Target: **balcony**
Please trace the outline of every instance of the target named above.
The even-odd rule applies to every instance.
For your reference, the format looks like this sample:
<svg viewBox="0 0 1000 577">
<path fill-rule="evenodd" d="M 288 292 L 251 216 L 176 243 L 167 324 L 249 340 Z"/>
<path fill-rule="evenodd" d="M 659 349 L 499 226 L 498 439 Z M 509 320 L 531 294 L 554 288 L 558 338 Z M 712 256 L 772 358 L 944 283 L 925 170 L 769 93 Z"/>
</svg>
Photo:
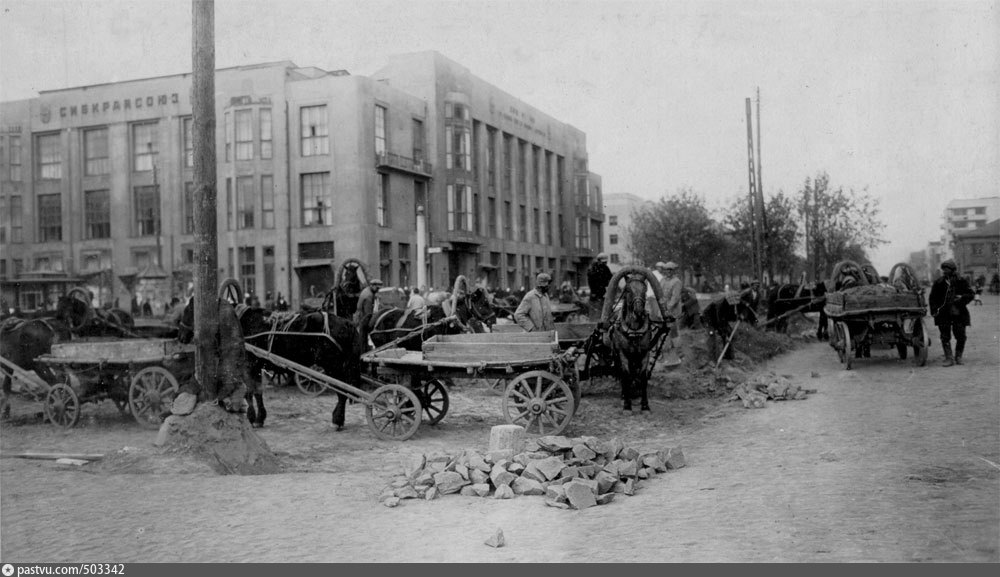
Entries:
<svg viewBox="0 0 1000 577">
<path fill-rule="evenodd" d="M 484 240 L 482 237 L 471 231 L 461 230 L 451 230 L 445 232 L 444 236 L 445 240 L 453 244 L 464 245 L 482 245 Z"/>
<path fill-rule="evenodd" d="M 375 163 L 377 168 L 386 168 L 418 176 L 431 177 L 432 169 L 432 164 L 426 161 L 414 159 L 391 153 L 376 153 L 375 158 Z"/>
</svg>

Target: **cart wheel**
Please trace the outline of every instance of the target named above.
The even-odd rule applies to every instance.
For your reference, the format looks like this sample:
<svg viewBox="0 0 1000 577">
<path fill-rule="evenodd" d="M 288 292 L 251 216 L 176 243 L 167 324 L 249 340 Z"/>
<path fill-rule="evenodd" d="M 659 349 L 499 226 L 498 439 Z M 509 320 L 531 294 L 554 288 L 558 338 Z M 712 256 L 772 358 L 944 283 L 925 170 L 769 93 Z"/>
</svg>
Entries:
<svg viewBox="0 0 1000 577">
<path fill-rule="evenodd" d="M 234 306 L 243 302 L 244 297 L 239 283 L 237 280 L 230 278 L 226 278 L 220 286 L 219 298 L 228 302 Z"/>
<path fill-rule="evenodd" d="M 69 328 L 75 332 L 80 330 L 95 317 L 95 312 L 90 298 L 90 294 L 87 289 L 80 287 L 75 287 L 67 293 L 68 298 L 73 299 L 81 303 L 85 306 L 83 316 L 78 319 L 73 319 L 72 314 L 68 320 Z"/>
<path fill-rule="evenodd" d="M 913 361 L 916 366 L 922 367 L 926 365 L 927 358 L 930 345 L 930 337 L 922 317 L 914 324 L 913 346 L 914 352 Z"/>
<path fill-rule="evenodd" d="M 423 417 L 429 425 L 434 425 L 441 421 L 448 411 L 449 405 L 449 397 L 445 383 L 442 379 L 436 378 L 422 383 L 419 388 L 413 390 L 420 402 L 423 412 Z"/>
<path fill-rule="evenodd" d="M 151 366 L 143 369 L 134 375 L 128 392 L 128 404 L 133 417 L 140 425 L 151 429 L 160 428 L 160 415 L 171 407 L 174 398 L 179 390 L 178 382 L 171 372 L 161 366 Z"/>
<path fill-rule="evenodd" d="M 503 412 L 508 423 L 524 426 L 526 432 L 544 435 L 557 435 L 563 431 L 571 419 L 575 410 L 573 393 L 569 386 L 557 376 L 547 371 L 536 370 L 523 373 L 508 383 L 503 402 Z"/>
<path fill-rule="evenodd" d="M 81 407 L 79 397 L 73 389 L 66 384 L 60 383 L 51 387 L 45 399 L 43 410 L 46 420 L 58 427 L 66 429 L 74 427 L 79 420 Z"/>
<path fill-rule="evenodd" d="M 322 394 L 326 390 L 326 386 L 324 383 L 316 381 L 300 374 L 296 373 L 294 377 L 295 382 L 300 391 L 309 396 L 316 397 Z M 308 367 L 317 372 L 325 374 L 325 371 L 319 365 Z"/>
<path fill-rule="evenodd" d="M 421 407 L 420 402 L 416 394 L 406 387 L 399 385 L 392 384 L 382 386 L 376 389 L 365 409 L 367 421 L 372 431 L 378 438 L 386 440 L 407 440 L 417 431 L 421 421 Z"/>
<path fill-rule="evenodd" d="M 837 326 L 842 346 L 838 350 L 841 362 L 844 366 L 845 370 L 851 370 L 853 358 L 852 351 L 852 346 L 849 328 L 845 322 L 838 322 Z"/>
</svg>

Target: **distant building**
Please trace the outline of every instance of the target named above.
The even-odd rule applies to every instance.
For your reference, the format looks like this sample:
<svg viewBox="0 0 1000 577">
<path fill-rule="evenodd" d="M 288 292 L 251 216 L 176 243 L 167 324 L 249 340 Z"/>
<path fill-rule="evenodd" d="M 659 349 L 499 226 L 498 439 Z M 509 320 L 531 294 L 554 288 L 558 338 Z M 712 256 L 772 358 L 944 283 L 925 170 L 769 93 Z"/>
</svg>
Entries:
<svg viewBox="0 0 1000 577">
<path fill-rule="evenodd" d="M 956 199 L 948 203 L 942 216 L 942 239 L 946 253 L 946 258 L 952 258 L 956 256 L 954 250 L 955 234 L 984 227 L 987 223 L 1000 218 L 1000 196 L 989 197 L 972 199 Z"/>
<path fill-rule="evenodd" d="M 609 268 L 615 273 L 624 266 L 645 263 L 638 262 L 629 249 L 630 243 L 629 232 L 632 222 L 632 212 L 637 208 L 649 202 L 631 193 L 616 193 L 604 195 L 605 231 L 604 246 L 609 258 Z"/>
<path fill-rule="evenodd" d="M 973 281 L 983 276 L 988 283 L 992 276 L 1000 271 L 1000 218 L 972 230 L 955 232 L 954 237 L 953 253 L 961 275 L 965 275 Z"/>
<path fill-rule="evenodd" d="M 341 262 L 356 257 L 389 287 L 417 284 L 418 247 L 426 246 L 425 285 L 449 289 L 458 275 L 485 280 L 494 288 L 529 286 L 535 273 L 546 270 L 560 278 L 579 278 L 602 247 L 603 212 L 600 176 L 589 172 L 586 134 L 471 74 L 466 68 L 433 51 L 396 56 L 371 77 L 299 66 L 287 61 L 220 69 L 216 72 L 217 230 L 219 278 L 235 277 L 249 294 L 281 293 L 296 306 L 305 298 L 329 289 Z M 157 301 L 190 294 L 195 256 L 191 73 L 40 92 L 38 98 L 0 103 L 0 274 L 5 301 L 36 307 L 81 278 L 101 304 L 117 301 L 124 306 L 134 297 Z M 417 213 L 426 214 L 426 238 L 417 239 Z M 47 272 L 57 272 L 62 284 L 44 282 Z"/>
</svg>

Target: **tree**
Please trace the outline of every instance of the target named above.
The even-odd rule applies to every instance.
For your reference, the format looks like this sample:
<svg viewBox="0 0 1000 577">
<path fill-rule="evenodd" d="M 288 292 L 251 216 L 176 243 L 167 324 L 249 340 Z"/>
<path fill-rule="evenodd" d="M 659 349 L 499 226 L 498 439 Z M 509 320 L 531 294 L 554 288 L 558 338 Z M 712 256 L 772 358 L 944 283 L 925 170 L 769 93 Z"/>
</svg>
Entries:
<svg viewBox="0 0 1000 577">
<path fill-rule="evenodd" d="M 650 265 L 658 261 L 675 261 L 683 268 L 696 275 L 705 274 L 712 269 L 718 254 L 722 252 L 726 245 L 721 228 L 712 218 L 702 199 L 690 189 L 681 189 L 674 195 L 635 209 L 632 214 L 632 222 L 628 232 L 628 248 L 640 261 Z"/>
<path fill-rule="evenodd" d="M 813 179 L 806 179 L 802 189 L 798 191 L 797 210 L 804 227 L 804 243 L 808 265 L 815 279 L 825 278 L 832 273 L 833 266 L 839 261 L 849 259 L 860 263 L 867 260 L 867 249 L 873 249 L 886 242 L 880 236 L 885 226 L 879 217 L 879 199 L 871 198 L 866 188 L 859 192 L 852 190 L 845 191 L 842 187 L 831 189 L 829 175 L 823 171 Z"/>
<path fill-rule="evenodd" d="M 780 191 L 775 195 L 770 197 L 766 203 L 767 227 L 764 234 L 767 244 L 766 256 L 769 260 L 764 262 L 764 269 L 774 273 L 792 275 L 797 267 L 801 266 L 801 259 L 795 254 L 800 238 L 795 201 Z M 750 263 L 752 263 L 752 216 L 747 198 L 741 195 L 723 215 L 722 222 L 728 237 L 733 241 L 733 252 L 729 264 L 731 269 L 752 274 Z"/>
</svg>

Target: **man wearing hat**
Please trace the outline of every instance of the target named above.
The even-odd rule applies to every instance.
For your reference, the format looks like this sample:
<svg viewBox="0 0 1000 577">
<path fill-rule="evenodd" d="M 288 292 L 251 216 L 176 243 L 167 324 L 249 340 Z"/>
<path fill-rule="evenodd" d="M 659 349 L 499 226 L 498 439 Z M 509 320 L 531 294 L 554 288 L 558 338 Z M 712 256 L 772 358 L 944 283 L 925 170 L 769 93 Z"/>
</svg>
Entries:
<svg viewBox="0 0 1000 577">
<path fill-rule="evenodd" d="M 361 292 L 358 300 L 357 309 L 354 316 L 354 321 L 360 334 L 362 346 L 364 350 L 368 351 L 368 338 L 371 327 L 372 317 L 373 313 L 377 311 L 378 293 L 384 283 L 379 279 L 373 279 L 369 283 Z"/>
<path fill-rule="evenodd" d="M 663 279 L 660 284 L 662 297 L 664 300 L 664 313 L 678 320 L 682 315 L 681 303 L 682 293 L 682 280 L 676 276 L 678 265 L 672 261 L 665 263 L 657 263 L 662 265 L 660 270 L 663 275 Z"/>
<path fill-rule="evenodd" d="M 967 280 L 957 275 L 957 266 L 954 260 L 949 259 L 941 263 L 942 275 L 933 283 L 928 301 L 931 315 L 939 329 L 944 356 L 943 366 L 961 365 L 966 339 L 966 327 L 970 325 L 970 314 L 966 305 L 973 300 L 975 295 Z M 952 333 L 955 338 L 954 357 L 952 352 L 951 341 Z"/>
<path fill-rule="evenodd" d="M 534 288 L 526 293 L 514 313 L 514 321 L 525 330 L 531 332 L 555 330 L 551 304 L 548 294 L 549 287 L 552 279 L 550 275 L 544 272 L 537 275 Z"/>
<path fill-rule="evenodd" d="M 588 270 L 587 275 L 588 285 L 590 289 L 590 299 L 592 308 L 602 306 L 608 285 L 613 275 L 607 264 L 608 257 L 604 252 L 598 254 L 595 260 Z"/>
</svg>

